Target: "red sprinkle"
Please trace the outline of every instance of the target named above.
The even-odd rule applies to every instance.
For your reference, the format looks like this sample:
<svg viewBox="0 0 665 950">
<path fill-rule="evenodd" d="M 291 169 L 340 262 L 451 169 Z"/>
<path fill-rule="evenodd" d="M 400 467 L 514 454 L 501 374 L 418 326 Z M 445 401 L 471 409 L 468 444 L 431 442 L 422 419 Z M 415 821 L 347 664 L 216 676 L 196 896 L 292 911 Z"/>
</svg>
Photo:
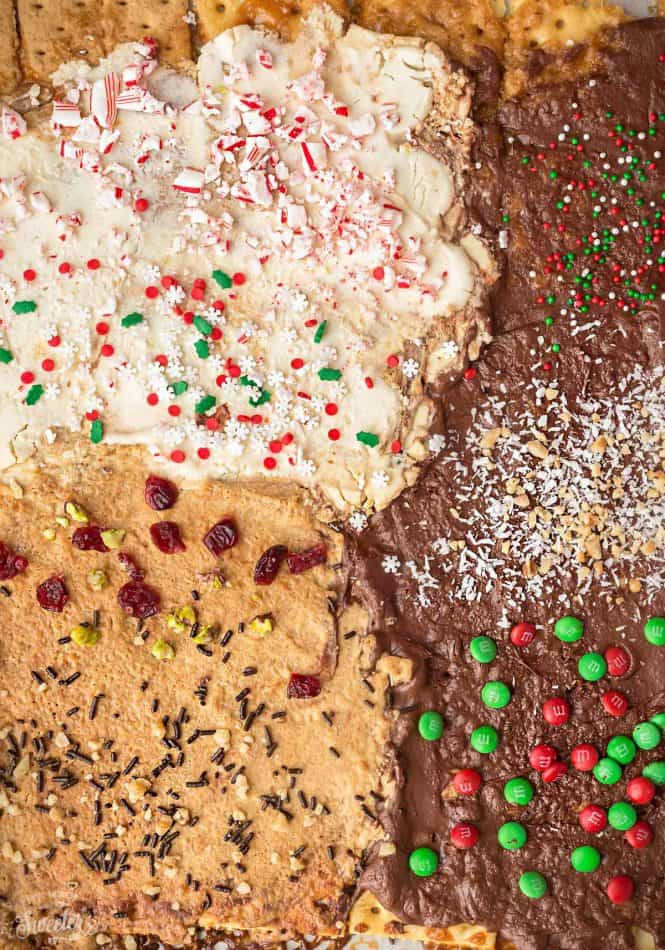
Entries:
<svg viewBox="0 0 665 950">
<path fill-rule="evenodd" d="M 327 415 L 332 416 L 336 415 L 338 411 L 338 406 L 334 403 L 327 403 L 325 407 L 325 411 Z"/>
<path fill-rule="evenodd" d="M 26 371 L 21 374 L 20 380 L 24 384 L 29 384 L 33 382 L 35 378 L 34 373 L 30 371 Z"/>
<path fill-rule="evenodd" d="M 46 372 L 51 372 L 55 369 L 55 364 L 53 360 L 49 358 L 43 360 L 41 365 L 43 370 Z"/>
<path fill-rule="evenodd" d="M 101 321 L 96 324 L 96 332 L 100 335 L 104 335 L 108 334 L 109 330 L 109 324 L 103 321 Z"/>
<path fill-rule="evenodd" d="M 476 369 L 470 366 L 464 373 L 464 380 L 470 380 L 474 379 L 477 373 Z"/>
<path fill-rule="evenodd" d="M 100 260 L 93 258 L 87 261 L 87 268 L 94 271 L 100 268 Z"/>
<path fill-rule="evenodd" d="M 246 281 L 246 275 L 241 272 L 237 272 L 233 274 L 232 279 L 234 285 L 239 286 L 243 285 Z"/>
<path fill-rule="evenodd" d="M 180 464 L 184 462 L 186 457 L 184 451 L 180 450 L 175 450 L 170 454 L 171 461 L 177 464 Z"/>
<path fill-rule="evenodd" d="M 339 429 L 334 428 L 329 430 L 328 434 L 328 438 L 333 441 L 339 440 L 341 434 Z"/>
<path fill-rule="evenodd" d="M 23 272 L 23 276 L 26 281 L 31 282 L 35 280 L 37 275 L 33 269 L 29 268 Z"/>
<path fill-rule="evenodd" d="M 66 262 L 62 262 L 58 267 L 59 273 L 63 275 L 67 275 L 72 273 L 72 265 Z"/>
<path fill-rule="evenodd" d="M 149 299 L 156 299 L 159 295 L 159 290 L 155 285 L 151 285 L 145 288 L 145 296 Z"/>
<path fill-rule="evenodd" d="M 149 206 L 149 201 L 143 197 L 139 197 L 135 202 L 134 207 L 137 212 L 142 213 L 148 210 Z"/>
<path fill-rule="evenodd" d="M 274 470 L 277 464 L 277 460 L 270 456 L 264 459 L 263 463 L 264 467 L 268 470 Z"/>
<path fill-rule="evenodd" d="M 111 357 L 114 353 L 114 347 L 110 344 L 104 344 L 101 348 L 100 352 L 102 356 L 107 357 Z"/>
<path fill-rule="evenodd" d="M 399 364 L 399 357 L 395 354 L 390 354 L 386 359 L 386 363 L 388 367 L 393 368 L 397 367 Z"/>
<path fill-rule="evenodd" d="M 154 406 L 158 404 L 159 400 L 158 395 L 154 393 L 150 393 L 147 397 L 146 401 L 149 405 Z"/>
</svg>

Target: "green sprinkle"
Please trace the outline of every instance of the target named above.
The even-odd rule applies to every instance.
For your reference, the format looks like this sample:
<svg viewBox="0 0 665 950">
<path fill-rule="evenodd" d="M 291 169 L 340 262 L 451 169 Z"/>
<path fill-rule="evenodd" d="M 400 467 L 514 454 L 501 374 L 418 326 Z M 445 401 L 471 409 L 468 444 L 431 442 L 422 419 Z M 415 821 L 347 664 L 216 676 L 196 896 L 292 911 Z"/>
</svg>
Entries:
<svg viewBox="0 0 665 950">
<path fill-rule="evenodd" d="M 578 671 L 580 676 L 585 680 L 591 682 L 596 682 L 607 674 L 607 664 L 603 656 L 599 653 L 589 652 L 581 657 L 578 662 Z"/>
<path fill-rule="evenodd" d="M 201 316 L 197 315 L 193 320 L 193 324 L 199 332 L 203 335 L 208 336 L 212 331 L 212 324 Z"/>
<path fill-rule="evenodd" d="M 420 717 L 418 723 L 418 729 L 422 738 L 428 741 L 435 741 L 441 738 L 443 731 L 443 718 L 439 712 L 431 710 L 423 713 Z"/>
<path fill-rule="evenodd" d="M 318 344 L 321 342 L 326 331 L 327 321 L 324 320 L 318 324 L 317 328 L 314 335 L 314 342 Z"/>
<path fill-rule="evenodd" d="M 9 364 L 13 359 L 13 355 L 11 351 L 7 349 L 0 347 L 0 363 L 5 364 Z"/>
<path fill-rule="evenodd" d="M 539 899 L 543 897 L 547 891 L 547 882 L 544 876 L 538 871 L 527 871 L 522 874 L 519 879 L 519 887 L 523 895 L 530 899 Z"/>
<path fill-rule="evenodd" d="M 665 731 L 665 712 L 658 712 L 649 720 L 661 729 Z"/>
<path fill-rule="evenodd" d="M 435 873 L 438 867 L 439 862 L 438 857 L 432 849 L 426 847 L 422 847 L 412 851 L 409 857 L 409 867 L 413 874 L 419 877 L 428 877 Z"/>
<path fill-rule="evenodd" d="M 609 757 L 622 765 L 626 765 L 631 763 L 635 757 L 636 753 L 636 746 L 632 739 L 627 736 L 619 735 L 609 740 L 607 747 L 607 754 Z"/>
<path fill-rule="evenodd" d="M 92 422 L 90 430 L 90 439 L 93 444 L 97 444 L 102 441 L 104 432 L 102 420 L 97 419 Z"/>
<path fill-rule="evenodd" d="M 551 347 L 552 352 L 557 353 L 560 351 L 561 347 L 562 346 L 558 343 L 554 343 Z"/>
<path fill-rule="evenodd" d="M 168 389 L 170 389 L 174 396 L 179 396 L 186 392 L 188 388 L 188 383 L 185 381 L 178 381 L 169 385 Z"/>
<path fill-rule="evenodd" d="M 252 407 L 255 408 L 264 404 L 270 401 L 271 397 L 271 393 L 267 390 L 263 389 L 258 395 L 254 397 L 250 397 L 249 402 Z"/>
<path fill-rule="evenodd" d="M 496 642 L 487 636 L 482 635 L 473 638 L 468 646 L 473 659 L 480 663 L 486 664 L 490 663 L 496 658 L 497 652 Z"/>
<path fill-rule="evenodd" d="M 661 732 L 657 725 L 652 722 L 641 722 L 636 725 L 633 731 L 633 738 L 637 746 L 643 750 L 650 750 L 656 748 L 660 743 L 662 737 Z"/>
<path fill-rule="evenodd" d="M 481 754 L 491 754 L 497 748 L 499 741 L 499 737 L 495 728 L 490 725 L 483 725 L 473 730 L 471 737 L 471 745 L 474 750 Z"/>
<path fill-rule="evenodd" d="M 217 269 L 212 272 L 212 277 L 222 289 L 228 289 L 232 287 L 232 280 L 230 276 L 224 272 Z"/>
<path fill-rule="evenodd" d="M 665 646 L 665 618 L 657 616 L 651 618 L 645 623 L 644 630 L 645 637 L 649 643 L 655 646 Z"/>
<path fill-rule="evenodd" d="M 481 697 L 483 702 L 487 707 L 495 709 L 503 708 L 508 705 L 511 699 L 511 693 L 509 687 L 501 681 L 490 681 L 483 685 L 481 692 Z"/>
<path fill-rule="evenodd" d="M 216 404 L 216 398 L 212 395 L 205 395 L 195 404 L 195 412 L 198 414 L 202 414 L 213 408 Z"/>
<path fill-rule="evenodd" d="M 508 781 L 505 785 L 503 791 L 504 797 L 509 804 L 523 806 L 527 805 L 532 800 L 534 793 L 533 786 L 529 780 L 521 777 L 516 777 Z"/>
<path fill-rule="evenodd" d="M 143 315 L 137 312 L 132 312 L 124 317 L 121 321 L 122 328 L 130 328 L 139 324 L 143 322 Z"/>
<path fill-rule="evenodd" d="M 194 348 L 199 358 L 203 359 L 207 359 L 210 354 L 209 344 L 204 338 L 197 340 L 194 344 Z"/>
<path fill-rule="evenodd" d="M 576 848 L 571 854 L 571 864 L 574 869 L 581 873 L 592 873 L 598 868 L 601 862 L 601 856 L 597 849 L 591 846 L 586 845 Z"/>
<path fill-rule="evenodd" d="M 12 309 L 15 314 L 24 314 L 31 313 L 37 310 L 37 304 L 33 301 L 17 301 L 13 304 Z"/>
<path fill-rule="evenodd" d="M 337 369 L 329 368 L 324 367 L 318 371 L 318 375 L 320 380 L 325 381 L 332 381 L 339 380 L 342 375 L 341 371 Z"/>
<path fill-rule="evenodd" d="M 44 387 L 40 384 L 33 384 L 30 388 L 26 396 L 25 403 L 29 406 L 36 404 L 41 398 L 44 392 Z"/>
<path fill-rule="evenodd" d="M 644 777 L 648 778 L 657 785 L 665 785 L 665 761 L 656 761 L 649 764 L 643 769 L 642 774 Z"/>
<path fill-rule="evenodd" d="M 523 825 L 517 822 L 511 821 L 500 826 L 497 833 L 497 838 L 500 846 L 506 850 L 512 851 L 521 849 L 527 841 L 527 832 Z"/>
<path fill-rule="evenodd" d="M 593 769 L 593 773 L 596 779 L 602 784 L 610 785 L 615 784 L 621 779 L 622 771 L 620 764 L 611 758 L 604 757 L 597 762 Z"/>
<path fill-rule="evenodd" d="M 621 831 L 627 831 L 634 825 L 637 820 L 637 814 L 636 810 L 630 803 L 624 802 L 618 802 L 609 807 L 608 814 L 608 821 L 612 828 Z"/>
<path fill-rule="evenodd" d="M 573 616 L 565 616 L 556 621 L 554 629 L 555 636 L 563 642 L 572 643 L 577 641 L 582 638 L 584 631 L 584 625 L 581 620 Z"/>
<path fill-rule="evenodd" d="M 376 447 L 379 443 L 379 437 L 375 434 L 368 432 L 362 431 L 356 432 L 356 440 L 361 443 L 370 447 Z"/>
</svg>

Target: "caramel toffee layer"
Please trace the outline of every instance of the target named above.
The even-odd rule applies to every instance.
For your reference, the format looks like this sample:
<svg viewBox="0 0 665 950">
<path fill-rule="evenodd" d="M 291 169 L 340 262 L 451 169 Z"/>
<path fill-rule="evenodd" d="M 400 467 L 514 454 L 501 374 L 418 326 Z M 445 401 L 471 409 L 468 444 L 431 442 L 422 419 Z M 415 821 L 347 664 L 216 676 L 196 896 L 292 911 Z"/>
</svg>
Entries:
<svg viewBox="0 0 665 950">
<path fill-rule="evenodd" d="M 586 806 L 629 802 L 627 782 L 642 773 L 662 778 L 663 743 L 650 749 L 618 743 L 619 777 L 606 765 L 608 742 L 665 711 L 665 650 L 644 635 L 646 621 L 665 614 L 663 586 L 663 257 L 659 247 L 663 186 L 665 21 L 647 19 L 618 28 L 593 77 L 532 93 L 503 109 L 506 146 L 501 181 L 504 193 L 505 268 L 495 300 L 495 338 L 480 363 L 448 388 L 442 406 L 441 451 L 417 484 L 376 517 L 352 547 L 349 559 L 353 593 L 370 609 L 370 627 L 388 652 L 414 660 L 415 678 L 393 690 L 395 797 L 379 814 L 396 845 L 396 854 L 371 859 L 362 883 L 402 920 L 443 927 L 464 920 L 482 923 L 523 947 L 632 947 L 631 926 L 640 925 L 658 938 L 665 934 L 663 823 L 665 806 L 662 784 L 648 804 L 636 804 L 637 825 L 623 832 L 611 820 L 600 833 L 589 833 Z M 409 855 L 429 846 L 439 860 L 436 872 L 420 878 L 409 869 Z M 524 805 L 511 804 L 503 786 L 515 776 L 529 780 L 534 796 Z M 442 737 L 427 742 L 418 731 L 420 715 L 433 709 L 443 717 Z M 477 770 L 482 785 L 473 795 L 458 794 L 452 780 L 461 769 Z M 477 662 L 469 648 L 473 637 L 489 636 L 497 647 L 494 662 Z M 565 616 L 582 620 L 583 636 L 571 643 L 554 634 L 555 623 Z M 543 897 L 527 896 L 519 881 L 526 871 L 540 871 L 548 888 Z M 552 746 L 553 769 L 539 772 L 529 759 L 536 745 Z M 579 771 L 581 744 L 591 744 L 601 758 L 594 771 Z M 491 730 L 474 733 L 481 725 L 494 727 L 499 744 L 490 754 L 474 751 Z M 509 691 L 496 687 L 480 692 L 488 681 L 500 681 Z M 476 827 L 460 838 L 462 821 Z"/>
</svg>

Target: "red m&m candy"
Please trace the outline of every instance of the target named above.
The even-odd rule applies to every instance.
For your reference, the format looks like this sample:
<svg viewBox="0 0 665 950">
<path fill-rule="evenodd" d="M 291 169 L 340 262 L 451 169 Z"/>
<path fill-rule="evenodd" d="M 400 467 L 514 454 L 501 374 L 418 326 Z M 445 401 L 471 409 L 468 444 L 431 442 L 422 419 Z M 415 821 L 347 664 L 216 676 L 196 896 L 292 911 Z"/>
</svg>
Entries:
<svg viewBox="0 0 665 950">
<path fill-rule="evenodd" d="M 641 820 L 635 823 L 631 828 L 626 831 L 624 835 L 625 839 L 633 848 L 640 849 L 648 847 L 652 842 L 654 838 L 654 833 L 650 824 Z"/>
<path fill-rule="evenodd" d="M 455 774 L 453 781 L 453 786 L 457 794 L 467 796 L 473 795 L 481 788 L 482 780 L 480 773 L 473 769 L 464 769 Z"/>
<path fill-rule="evenodd" d="M 624 694 L 615 690 L 611 690 L 604 693 L 601 699 L 602 704 L 606 712 L 610 715 L 616 718 L 622 717 L 628 711 L 628 702 Z"/>
<path fill-rule="evenodd" d="M 559 726 L 564 724 L 569 720 L 571 711 L 570 705 L 566 699 L 561 697 L 552 697 L 543 704 L 543 715 L 548 724 L 555 726 Z"/>
<path fill-rule="evenodd" d="M 542 771 L 542 778 L 544 782 L 551 783 L 567 772 L 568 768 L 565 762 L 557 761 L 552 764 Z"/>
<path fill-rule="evenodd" d="M 614 646 L 607 649 L 604 654 L 607 665 L 609 676 L 618 677 L 625 675 L 629 670 L 631 666 L 631 661 L 629 653 L 622 646 Z"/>
<path fill-rule="evenodd" d="M 574 768 L 578 771 L 591 771 L 599 758 L 599 754 L 593 745 L 587 744 L 580 744 L 571 750 L 571 762 Z"/>
<path fill-rule="evenodd" d="M 452 842 L 455 847 L 459 849 L 468 849 L 474 847 L 478 840 L 479 836 L 478 829 L 472 823 L 466 822 L 460 822 L 451 828 L 450 837 Z"/>
<path fill-rule="evenodd" d="M 634 892 L 634 883 L 632 879 L 626 875 L 616 875 L 608 882 L 607 889 L 607 894 L 610 900 L 616 904 L 623 904 L 631 900 Z"/>
<path fill-rule="evenodd" d="M 531 766 L 538 771 L 542 772 L 556 761 L 558 757 L 558 753 L 552 746 L 545 744 L 539 744 L 532 749 L 529 756 L 529 761 Z"/>
<path fill-rule="evenodd" d="M 596 834 L 602 831 L 607 825 L 607 815 L 604 809 L 595 804 L 591 804 L 582 809 L 578 816 L 579 823 L 584 830 L 591 834 Z"/>
<path fill-rule="evenodd" d="M 533 642 L 536 634 L 536 630 L 534 625 L 528 622 L 522 622 L 513 626 L 510 633 L 511 642 L 516 646 L 520 648 L 524 648 Z"/>
<path fill-rule="evenodd" d="M 627 783 L 626 790 L 627 797 L 636 805 L 645 805 L 650 803 L 654 797 L 656 789 L 655 784 L 649 779 L 643 776 L 639 776 L 632 779 Z"/>
</svg>

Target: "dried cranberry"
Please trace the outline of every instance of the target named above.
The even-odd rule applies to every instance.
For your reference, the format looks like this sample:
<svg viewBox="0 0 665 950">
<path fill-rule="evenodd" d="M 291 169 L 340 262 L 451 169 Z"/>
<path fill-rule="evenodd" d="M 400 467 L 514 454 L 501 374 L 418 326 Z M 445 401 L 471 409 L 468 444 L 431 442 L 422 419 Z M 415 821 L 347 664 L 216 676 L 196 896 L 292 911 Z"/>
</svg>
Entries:
<svg viewBox="0 0 665 950">
<path fill-rule="evenodd" d="M 321 683 L 318 677 L 302 674 L 292 673 L 290 679 L 287 690 L 287 694 L 289 698 L 315 698 L 321 693 Z"/>
<path fill-rule="evenodd" d="M 96 525 L 86 525 L 76 529 L 72 537 L 72 544 L 78 549 L 84 551 L 92 550 L 104 553 L 109 550 L 103 540 L 101 535 L 102 529 Z"/>
<path fill-rule="evenodd" d="M 62 612 L 69 599 L 69 595 L 62 575 L 55 575 L 42 582 L 38 587 L 36 593 L 38 602 L 43 609 L 53 612 Z"/>
<path fill-rule="evenodd" d="M 155 522 L 150 527 L 150 533 L 153 542 L 160 551 L 165 554 L 174 554 L 185 550 L 185 545 L 182 540 L 179 527 L 176 523 L 168 521 Z"/>
<path fill-rule="evenodd" d="M 287 554 L 287 548 L 282 545 L 275 545 L 268 548 L 260 557 L 255 565 L 254 574 L 254 583 L 258 585 L 268 585 L 272 584 L 276 577 L 280 566 Z"/>
<path fill-rule="evenodd" d="M 16 553 L 8 546 L 4 542 L 0 541 L 0 581 L 10 580 L 27 568 L 28 562 L 26 558 Z"/>
<path fill-rule="evenodd" d="M 301 552 L 291 553 L 287 556 L 287 562 L 290 572 L 294 574 L 300 574 L 316 566 L 326 562 L 327 552 L 326 546 L 323 542 Z"/>
<path fill-rule="evenodd" d="M 233 547 L 238 542 L 238 532 L 235 524 L 231 518 L 224 518 L 213 526 L 203 538 L 203 542 L 210 552 L 215 556 L 219 556 L 225 551 Z"/>
<path fill-rule="evenodd" d="M 160 511 L 166 510 L 174 506 L 178 496 L 178 489 L 174 483 L 166 479 L 153 475 L 149 475 L 146 480 L 144 492 L 144 497 L 146 502 L 153 510 Z"/>
<path fill-rule="evenodd" d="M 119 589 L 118 596 L 118 604 L 135 619 L 146 619 L 158 613 L 160 606 L 160 596 L 158 592 L 143 582 L 132 580 Z"/>
<path fill-rule="evenodd" d="M 132 580 L 136 581 L 140 581 L 144 579 L 145 573 L 137 564 L 132 557 L 125 552 L 121 551 L 118 554 L 118 559 L 122 567 Z"/>
</svg>

